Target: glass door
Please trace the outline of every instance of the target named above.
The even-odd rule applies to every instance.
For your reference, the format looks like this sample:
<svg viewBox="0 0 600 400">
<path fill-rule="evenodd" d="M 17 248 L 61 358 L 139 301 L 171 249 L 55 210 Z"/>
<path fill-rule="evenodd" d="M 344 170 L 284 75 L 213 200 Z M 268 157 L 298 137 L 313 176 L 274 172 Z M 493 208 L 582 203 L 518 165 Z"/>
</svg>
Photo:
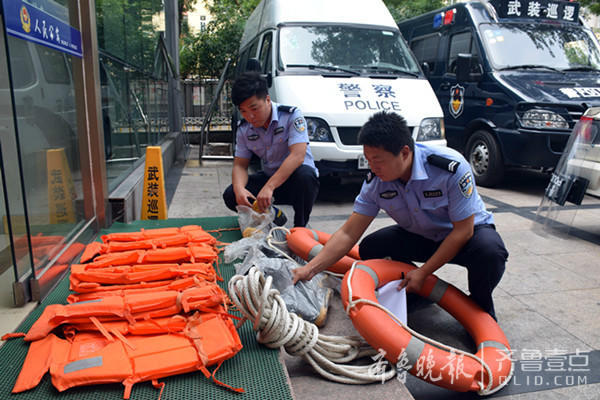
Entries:
<svg viewBox="0 0 600 400">
<path fill-rule="evenodd" d="M 0 308 L 6 308 L 23 304 L 30 299 L 29 286 L 22 278 L 29 274 L 33 268 L 30 237 L 28 233 L 28 228 L 24 198 L 23 186 L 14 116 L 13 98 L 11 88 L 11 83 L 9 78 L 3 20 L 0 18 L 0 166 L 1 170 L 0 213 Z"/>
</svg>

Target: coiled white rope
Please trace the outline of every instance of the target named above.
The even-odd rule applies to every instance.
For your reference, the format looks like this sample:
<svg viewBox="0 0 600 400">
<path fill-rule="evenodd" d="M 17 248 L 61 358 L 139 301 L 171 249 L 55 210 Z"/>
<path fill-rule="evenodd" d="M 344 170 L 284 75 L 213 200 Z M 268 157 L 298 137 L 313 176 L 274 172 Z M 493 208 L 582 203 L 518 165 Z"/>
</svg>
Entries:
<svg viewBox="0 0 600 400">
<path fill-rule="evenodd" d="M 480 388 L 478 395 L 489 395 L 494 393 L 502 388 L 511 380 L 514 370 L 514 365 L 511 360 L 511 369 L 507 379 L 502 382 L 499 386 L 492 388 L 493 380 L 493 375 L 490 367 L 480 358 L 473 354 L 442 343 L 421 334 L 411 329 L 399 319 L 386 307 L 376 302 L 366 299 L 361 298 L 354 300 L 353 296 L 351 283 L 353 274 L 356 266 L 360 261 L 355 261 L 350 269 L 348 279 L 346 280 L 348 292 L 348 303 L 345 309 L 347 315 L 357 304 L 364 303 L 376 307 L 387 313 L 393 320 L 414 336 L 437 347 L 459 354 L 469 357 L 480 363 L 487 373 L 488 379 L 488 383 L 485 388 L 482 381 L 477 381 Z"/>
<path fill-rule="evenodd" d="M 363 384 L 388 380 L 396 375 L 396 369 L 385 369 L 385 364 L 378 362 L 367 365 L 350 365 L 344 364 L 365 356 L 377 354 L 373 349 L 365 347 L 364 341 L 357 337 L 329 336 L 320 334 L 317 326 L 304 320 L 293 313 L 289 313 L 279 291 L 271 287 L 273 278 L 265 277 L 256 267 L 252 267 L 246 276 L 236 275 L 231 279 L 228 286 L 230 298 L 244 317 L 240 324 L 248 320 L 252 321 L 254 330 L 258 331 L 256 340 L 270 348 L 284 347 L 288 354 L 302 357 L 323 377 L 336 382 L 348 384 Z"/>
</svg>

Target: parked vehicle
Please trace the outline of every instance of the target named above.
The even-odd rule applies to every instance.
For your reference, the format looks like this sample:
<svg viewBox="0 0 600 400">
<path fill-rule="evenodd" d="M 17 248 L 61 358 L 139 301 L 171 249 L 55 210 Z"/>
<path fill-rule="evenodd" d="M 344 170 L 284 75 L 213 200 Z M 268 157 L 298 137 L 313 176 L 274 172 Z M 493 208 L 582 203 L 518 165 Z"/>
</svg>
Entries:
<svg viewBox="0 0 600 400">
<path fill-rule="evenodd" d="M 500 0 L 461 3 L 400 22 L 399 27 L 425 72 L 442 106 L 448 145 L 463 152 L 471 164 L 478 184 L 485 186 L 493 186 L 501 182 L 506 167 L 530 167 L 551 170 L 556 166 L 572 129 L 587 108 L 600 105 L 600 49 L 593 33 L 579 17 L 579 3 L 554 0 Z"/>
<path fill-rule="evenodd" d="M 442 111 L 430 85 L 402 37 L 396 24 L 382 0 L 308 0 L 291 2 L 282 0 L 262 0 L 247 21 L 240 45 L 240 57 L 237 63 L 236 75 L 248 70 L 260 70 L 267 78 L 271 99 L 277 103 L 299 107 L 307 119 L 311 150 L 321 175 L 362 174 L 369 166 L 357 141 L 359 129 L 373 113 L 384 110 L 399 113 L 406 118 L 416 140 L 445 145 Z"/>
</svg>

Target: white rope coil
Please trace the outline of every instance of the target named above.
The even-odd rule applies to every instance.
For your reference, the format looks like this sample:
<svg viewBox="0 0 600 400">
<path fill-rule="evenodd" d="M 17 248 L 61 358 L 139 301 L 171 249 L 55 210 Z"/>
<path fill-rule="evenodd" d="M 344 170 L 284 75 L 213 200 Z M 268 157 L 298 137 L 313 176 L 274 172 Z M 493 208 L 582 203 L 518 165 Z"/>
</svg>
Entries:
<svg viewBox="0 0 600 400">
<path fill-rule="evenodd" d="M 304 320 L 293 313 L 289 313 L 279 291 L 271 287 L 273 278 L 265 277 L 256 267 L 252 267 L 246 276 L 236 275 L 231 279 L 228 286 L 230 297 L 244 317 L 240 324 L 247 320 L 252 321 L 254 330 L 258 331 L 256 340 L 270 348 L 284 347 L 288 354 L 302 357 L 323 377 L 336 382 L 348 384 L 363 384 L 388 380 L 396 375 L 395 368 L 385 369 L 386 364 L 379 362 L 363 365 L 350 365 L 344 364 L 354 360 L 378 353 L 357 337 L 329 336 L 320 334 L 317 326 Z"/>
</svg>

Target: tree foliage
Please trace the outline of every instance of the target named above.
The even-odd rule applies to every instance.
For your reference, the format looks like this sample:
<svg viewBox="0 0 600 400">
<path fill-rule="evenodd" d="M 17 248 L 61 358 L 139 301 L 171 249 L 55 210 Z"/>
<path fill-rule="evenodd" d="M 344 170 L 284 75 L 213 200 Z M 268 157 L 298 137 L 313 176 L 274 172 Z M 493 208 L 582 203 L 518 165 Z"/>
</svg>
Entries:
<svg viewBox="0 0 600 400">
<path fill-rule="evenodd" d="M 578 0 L 578 1 L 581 5 L 581 7 L 585 7 L 586 8 L 592 13 L 598 15 L 600 15 L 600 2 L 597 0 Z"/>
<path fill-rule="evenodd" d="M 399 22 L 399 21 L 423 14 L 424 13 L 443 7 L 446 2 L 442 0 L 384 0 L 384 2 L 390 11 L 395 21 Z"/>
<path fill-rule="evenodd" d="M 213 19 L 207 25 L 206 30 L 195 35 L 189 34 L 182 37 L 180 41 L 180 70 L 182 76 L 210 77 L 215 78 L 219 77 L 228 57 L 234 62 L 237 57 L 238 49 L 245 22 L 260 0 L 219 0 L 206 5 Z"/>
</svg>

